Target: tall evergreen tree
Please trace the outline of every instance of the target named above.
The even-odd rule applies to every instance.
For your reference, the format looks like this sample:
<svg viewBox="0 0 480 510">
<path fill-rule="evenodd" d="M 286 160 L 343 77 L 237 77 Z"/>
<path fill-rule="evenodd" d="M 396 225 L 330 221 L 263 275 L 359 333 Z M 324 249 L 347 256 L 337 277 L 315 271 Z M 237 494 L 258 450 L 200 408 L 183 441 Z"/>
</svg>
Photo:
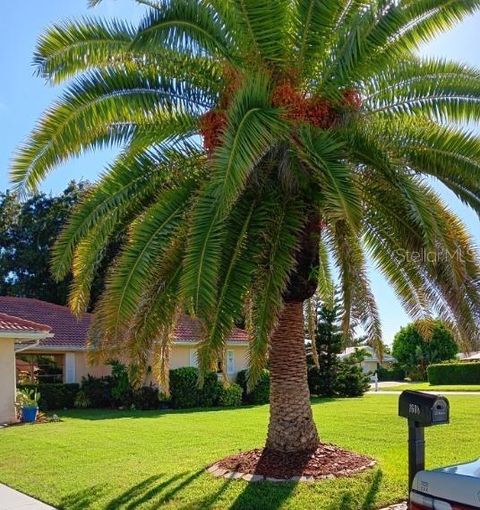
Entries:
<svg viewBox="0 0 480 510">
<path fill-rule="evenodd" d="M 335 387 L 339 364 L 339 360 L 338 355 L 342 352 L 343 348 L 342 332 L 340 324 L 341 318 L 341 307 L 338 303 L 334 303 L 332 307 L 324 304 L 318 303 L 316 309 L 316 330 L 315 341 L 318 360 L 318 366 L 311 367 L 309 370 L 309 385 L 311 393 L 316 395 L 333 396 L 335 393 Z"/>
</svg>

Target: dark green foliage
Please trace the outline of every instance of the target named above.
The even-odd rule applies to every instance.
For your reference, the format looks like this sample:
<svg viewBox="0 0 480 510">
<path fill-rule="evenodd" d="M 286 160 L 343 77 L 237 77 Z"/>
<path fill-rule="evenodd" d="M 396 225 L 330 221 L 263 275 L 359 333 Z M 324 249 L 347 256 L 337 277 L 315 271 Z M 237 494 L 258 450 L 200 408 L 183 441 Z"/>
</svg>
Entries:
<svg viewBox="0 0 480 510">
<path fill-rule="evenodd" d="M 148 386 L 143 386 L 137 389 L 133 390 L 132 395 L 132 402 L 136 409 L 143 410 L 154 410 L 160 408 L 159 392 L 158 388 L 157 388 L 152 385 Z"/>
<path fill-rule="evenodd" d="M 360 365 L 359 364 L 359 356 L 352 355 L 342 360 L 339 364 L 335 382 L 335 394 L 341 397 L 358 397 L 363 395 L 368 390 L 370 383 L 370 379 L 368 375 L 364 374 Z"/>
<path fill-rule="evenodd" d="M 244 403 L 258 405 L 269 403 L 270 385 L 270 378 L 268 369 L 264 369 L 261 373 L 255 386 L 252 391 L 248 392 L 247 389 L 247 370 L 240 371 L 237 375 L 237 384 L 242 388 L 243 394 L 242 399 Z"/>
<path fill-rule="evenodd" d="M 88 399 L 92 408 L 97 408 L 112 407 L 112 389 L 113 383 L 112 378 L 108 376 L 97 378 L 87 374 L 87 377 L 82 377 L 81 388 Z"/>
<path fill-rule="evenodd" d="M 111 392 L 112 401 L 113 405 L 118 407 L 120 406 L 124 407 L 132 404 L 132 387 L 129 380 L 127 366 L 118 361 L 114 360 L 107 363 L 112 367 L 111 376 L 112 383 Z"/>
<path fill-rule="evenodd" d="M 379 367 L 377 372 L 379 381 L 403 381 L 405 377 L 405 371 L 398 365 L 396 364 L 390 368 L 386 368 L 381 366 Z"/>
<path fill-rule="evenodd" d="M 222 387 L 219 392 L 218 405 L 221 407 L 237 407 L 241 406 L 242 402 L 242 397 L 243 391 L 240 385 L 232 383 L 227 386 Z"/>
<path fill-rule="evenodd" d="M 211 407 L 217 405 L 222 386 L 215 372 L 210 372 L 205 375 L 203 385 L 200 389 L 198 382 L 199 370 L 194 367 L 181 367 L 181 368 L 170 370 L 170 384 L 171 404 L 173 408 Z"/>
<path fill-rule="evenodd" d="M 75 205 L 85 192 L 85 184 L 72 182 L 59 196 L 49 196 L 43 193 L 36 193 L 23 203 L 18 202 L 15 196 L 9 193 L 0 193 L 0 245 L 3 249 L 0 253 L 0 295 L 9 295 L 35 298 L 62 305 L 66 303 L 71 277 L 70 275 L 59 283 L 55 282 L 50 271 L 50 251 L 55 240 Z"/>
<path fill-rule="evenodd" d="M 428 380 L 432 385 L 453 385 L 458 384 L 467 385 L 480 384 L 480 362 L 467 362 L 459 363 L 451 362 L 453 363 L 433 364 L 427 368 Z"/>
<path fill-rule="evenodd" d="M 431 334 L 431 339 L 428 340 L 422 337 L 417 326 L 413 323 L 401 328 L 394 338 L 392 353 L 406 373 L 413 380 L 426 380 L 427 376 L 427 367 L 431 364 L 447 360 L 453 359 L 458 351 L 458 348 L 451 333 L 445 327 L 440 321 L 435 321 Z"/>
<path fill-rule="evenodd" d="M 319 304 L 316 309 L 316 336 L 315 341 L 318 355 L 319 367 L 310 367 L 308 377 L 309 387 L 311 394 L 322 396 L 333 396 L 335 393 L 335 387 L 339 365 L 338 355 L 342 350 L 342 336 L 339 321 L 341 311 L 339 305 L 335 304 L 332 308 Z"/>
<path fill-rule="evenodd" d="M 75 398 L 80 388 L 78 384 L 72 384 L 48 383 L 50 384 L 30 385 L 18 385 L 18 389 L 36 389 L 40 394 L 39 408 L 43 411 L 50 411 L 60 409 L 70 409 L 74 407 Z"/>
</svg>

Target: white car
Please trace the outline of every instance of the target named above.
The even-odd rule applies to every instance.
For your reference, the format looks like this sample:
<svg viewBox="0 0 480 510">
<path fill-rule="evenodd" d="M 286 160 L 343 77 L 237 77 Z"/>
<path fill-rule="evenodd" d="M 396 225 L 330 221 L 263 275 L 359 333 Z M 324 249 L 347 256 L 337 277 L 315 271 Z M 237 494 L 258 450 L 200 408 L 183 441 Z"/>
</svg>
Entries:
<svg viewBox="0 0 480 510">
<path fill-rule="evenodd" d="M 410 497 L 410 505 L 409 510 L 469 510 L 480 509 L 480 459 L 469 463 L 460 464 L 429 471 L 420 471 L 415 476 Z"/>
</svg>

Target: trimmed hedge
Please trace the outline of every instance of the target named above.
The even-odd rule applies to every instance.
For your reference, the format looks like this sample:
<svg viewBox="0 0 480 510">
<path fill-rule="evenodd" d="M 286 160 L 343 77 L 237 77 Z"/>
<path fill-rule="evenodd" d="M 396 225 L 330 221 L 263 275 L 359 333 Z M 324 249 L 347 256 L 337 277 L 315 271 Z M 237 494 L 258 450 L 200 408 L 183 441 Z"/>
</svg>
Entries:
<svg viewBox="0 0 480 510">
<path fill-rule="evenodd" d="M 258 380 L 256 385 L 251 392 L 247 392 L 247 372 L 245 369 L 237 373 L 237 384 L 240 385 L 243 391 L 243 402 L 247 404 L 265 404 L 269 403 L 270 385 L 270 378 L 268 369 L 264 369 Z"/>
<path fill-rule="evenodd" d="M 242 398 L 243 392 L 242 388 L 237 383 L 232 383 L 227 386 L 221 388 L 219 395 L 218 404 L 221 407 L 237 407 L 241 406 L 242 402 Z"/>
<path fill-rule="evenodd" d="M 458 363 L 435 364 L 430 365 L 427 370 L 428 380 L 432 385 L 453 385 L 457 384 L 468 385 L 480 384 L 480 362 L 470 362 Z"/>
<path fill-rule="evenodd" d="M 46 384 L 33 385 L 35 384 L 18 385 L 17 389 L 35 389 L 40 393 L 39 408 L 43 411 L 48 411 L 60 409 L 69 409 L 74 408 L 74 404 L 76 396 L 80 388 L 79 384 L 44 383 Z"/>
<path fill-rule="evenodd" d="M 113 380 L 111 376 L 107 376 L 98 378 L 87 374 L 87 377 L 82 377 L 81 388 L 89 402 L 89 406 L 93 408 L 105 408 L 113 406 L 112 395 Z"/>
<path fill-rule="evenodd" d="M 152 410 L 159 409 L 161 405 L 159 398 L 160 397 L 158 388 L 157 388 L 152 385 L 148 386 L 143 386 L 139 388 L 132 391 L 132 402 L 136 409 L 143 410 Z"/>
<path fill-rule="evenodd" d="M 198 380 L 199 372 L 197 368 L 193 367 L 183 367 L 170 370 L 170 386 L 171 406 L 178 409 L 182 408 L 205 407 L 212 407 L 218 405 L 220 393 L 223 387 L 215 372 L 210 372 L 205 375 L 203 387 L 198 388 Z"/>
<path fill-rule="evenodd" d="M 377 372 L 379 381 L 403 381 L 406 375 L 404 370 L 398 366 L 393 366 L 390 368 L 385 368 L 380 366 Z"/>
</svg>

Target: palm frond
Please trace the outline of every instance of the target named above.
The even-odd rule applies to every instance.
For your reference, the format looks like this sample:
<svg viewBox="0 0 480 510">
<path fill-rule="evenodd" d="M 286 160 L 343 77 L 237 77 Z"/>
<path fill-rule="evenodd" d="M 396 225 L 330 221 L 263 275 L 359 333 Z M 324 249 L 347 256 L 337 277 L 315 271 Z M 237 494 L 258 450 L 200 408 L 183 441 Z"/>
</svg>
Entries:
<svg viewBox="0 0 480 510">
<path fill-rule="evenodd" d="M 132 225 L 129 236 L 129 242 L 120 255 L 116 264 L 107 280 L 103 301 L 102 310 L 103 327 L 115 336 L 125 327 L 129 324 L 140 302 L 141 296 L 151 277 L 151 268 L 160 262 L 168 247 L 178 232 L 193 189 L 193 184 L 186 181 L 183 185 L 161 192 L 158 197 L 156 202 L 137 220 Z"/>
<path fill-rule="evenodd" d="M 194 116 L 205 99 L 201 91 L 188 91 L 184 85 L 170 80 L 165 81 L 150 69 L 141 74 L 134 74 L 118 72 L 93 72 L 79 80 L 68 89 L 62 101 L 55 105 L 44 117 L 31 135 L 29 141 L 19 150 L 11 167 L 12 180 L 18 188 L 34 189 L 52 168 L 68 158 L 92 148 L 100 148 L 107 145 L 119 145 L 126 144 L 134 134 L 137 125 L 150 124 L 159 116 L 163 121 L 158 130 L 158 142 L 178 134 L 186 134 L 181 129 L 190 129 L 196 124 Z M 171 115 L 172 124 L 169 125 L 168 116 L 172 110 L 181 114 L 184 123 L 182 127 L 178 122 L 179 115 Z M 200 102 L 192 112 L 192 106 L 195 102 L 195 96 Z"/>
<path fill-rule="evenodd" d="M 233 4 L 235 8 L 237 23 L 242 32 L 244 45 L 243 52 L 248 58 L 253 54 L 253 60 L 260 62 L 262 66 L 266 63 L 274 63 L 281 66 L 285 64 L 287 51 L 288 5 L 287 0 L 234 0 Z"/>
<path fill-rule="evenodd" d="M 232 60 L 230 37 L 211 9 L 204 3 L 191 0 L 171 0 L 163 5 L 162 9 L 150 9 L 141 23 L 132 48 L 164 47 L 182 53 L 190 53 L 199 52 L 203 54 L 220 55 L 228 60 Z"/>
<path fill-rule="evenodd" d="M 350 168 L 345 163 L 343 157 L 344 141 L 335 137 L 332 133 L 324 131 L 314 131 L 305 129 L 300 132 L 298 144 L 300 158 L 309 168 L 314 178 L 321 186 L 320 207 L 327 217 L 332 220 L 345 219 L 351 224 L 352 228 L 358 228 L 361 212 L 360 199 L 353 180 Z"/>
</svg>

